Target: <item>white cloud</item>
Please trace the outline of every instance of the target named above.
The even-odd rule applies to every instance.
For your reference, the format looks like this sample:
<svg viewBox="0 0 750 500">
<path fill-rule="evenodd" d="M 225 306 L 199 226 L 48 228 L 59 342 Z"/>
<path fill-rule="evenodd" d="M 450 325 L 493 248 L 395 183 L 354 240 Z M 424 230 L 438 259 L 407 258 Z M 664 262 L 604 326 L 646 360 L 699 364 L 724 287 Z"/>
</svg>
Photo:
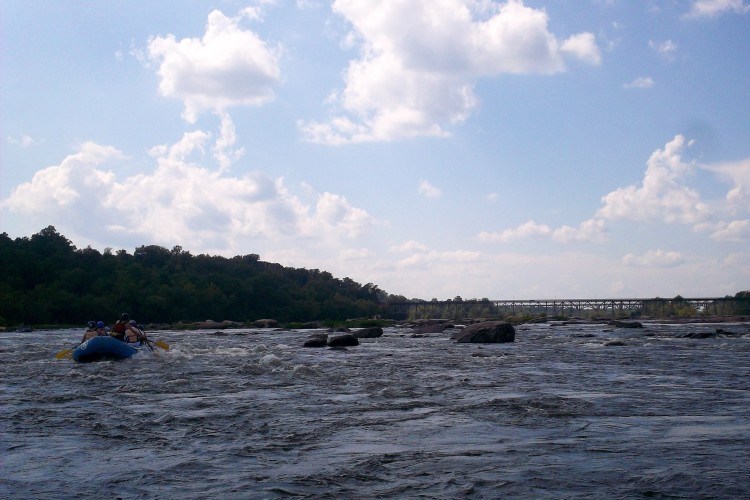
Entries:
<svg viewBox="0 0 750 500">
<path fill-rule="evenodd" d="M 47 167 L 36 172 L 31 181 L 22 184 L 13 189 L 8 199 L 2 201 L 1 207 L 17 212 L 32 214 L 56 213 L 60 215 L 76 208 L 86 214 L 91 208 L 91 204 L 98 204 L 101 194 L 107 192 L 115 177 L 111 170 L 100 170 L 99 165 L 116 163 L 125 159 L 124 154 L 115 148 L 88 142 L 81 145 L 78 152 L 65 158 L 59 165 Z"/>
<path fill-rule="evenodd" d="M 197 252 L 238 253 L 251 241 L 285 239 L 292 243 L 301 238 L 314 243 L 329 244 L 363 235 L 377 223 L 365 210 L 353 206 L 342 196 L 326 192 L 318 195 L 314 206 L 307 206 L 289 192 L 281 178 L 274 179 L 259 171 L 239 176 L 228 176 L 222 169 L 212 170 L 201 165 L 210 147 L 211 134 L 200 131 L 186 133 L 176 144 L 157 146 L 150 150 L 157 164 L 153 171 L 119 179 L 115 171 L 126 158 L 118 149 L 89 142 L 59 164 L 39 171 L 31 181 L 17 186 L 8 198 L 0 203 L 0 208 L 27 215 L 39 214 L 46 224 L 56 225 L 63 232 L 70 231 L 93 242 L 129 241 L 139 239 L 169 246 L 178 244 Z M 217 142 L 226 139 L 221 133 Z"/>
<path fill-rule="evenodd" d="M 563 226 L 554 230 L 551 235 L 553 239 L 559 242 L 566 243 L 574 241 L 587 242 L 604 242 L 607 238 L 605 224 L 603 220 L 599 219 L 590 219 L 583 222 L 576 228 L 568 226 Z"/>
<path fill-rule="evenodd" d="M 400 245 L 394 245 L 389 248 L 393 252 L 400 252 L 404 253 L 409 252 L 426 252 L 428 249 L 428 247 L 422 243 L 412 240 L 410 240 Z"/>
<path fill-rule="evenodd" d="M 306 140 L 330 144 L 370 141 L 386 141 L 415 136 L 446 136 L 445 126 L 464 122 L 477 104 L 474 88 L 478 79 L 506 73 L 521 74 L 552 74 L 565 70 L 565 57 L 569 56 L 590 64 L 599 64 L 601 57 L 593 35 L 589 33 L 574 34 L 561 43 L 549 30 L 547 12 L 525 6 L 521 0 L 510 0 L 503 4 L 458 0 L 415 0 L 408 2 L 357 0 L 335 0 L 332 8 L 352 25 L 355 36 L 348 34 L 345 40 L 360 42 L 360 57 L 350 63 L 346 71 L 344 90 L 333 95 L 334 115 L 328 122 L 298 122 Z"/>
<path fill-rule="evenodd" d="M 375 220 L 365 210 L 351 206 L 343 196 L 326 192 L 319 196 L 316 206 L 316 217 L 311 221 L 312 229 L 316 229 L 322 227 L 329 231 L 342 231 L 348 236 L 353 238 L 368 230 L 375 224 Z"/>
<path fill-rule="evenodd" d="M 750 240 L 750 220 L 746 219 L 744 220 L 736 220 L 728 222 L 723 222 L 719 223 L 717 228 L 712 232 L 711 237 L 718 241 L 723 241 L 740 242 Z"/>
<path fill-rule="evenodd" d="M 423 179 L 418 182 L 418 190 L 419 194 L 428 198 L 439 198 L 442 194 L 442 190 L 439 188 L 431 184 L 429 181 Z"/>
<path fill-rule="evenodd" d="M 546 224 L 539 224 L 532 220 L 513 228 L 506 229 L 499 232 L 481 232 L 477 237 L 479 241 L 493 243 L 504 243 L 534 237 L 548 238 L 561 243 L 567 243 L 575 241 L 584 242 L 600 242 L 606 240 L 606 228 L 603 220 L 597 219 L 590 219 L 581 223 L 577 228 L 565 225 L 554 229 Z"/>
<path fill-rule="evenodd" d="M 699 18 L 706 18 L 715 17 L 728 12 L 733 12 L 737 14 L 747 14 L 750 10 L 750 5 L 743 0 L 695 0 L 692 5 L 686 17 Z"/>
<path fill-rule="evenodd" d="M 591 65 L 597 65 L 601 64 L 601 53 L 596 43 L 594 35 L 590 33 L 581 33 L 572 36 L 563 42 L 561 46 L 561 51 L 573 55 L 577 58 Z"/>
<path fill-rule="evenodd" d="M 498 232 L 482 232 L 478 235 L 478 239 L 483 242 L 496 242 L 505 243 L 530 237 L 537 236 L 541 236 L 546 237 L 552 234 L 551 228 L 545 224 L 537 224 L 535 221 L 531 220 L 515 228 L 511 228 Z"/>
<path fill-rule="evenodd" d="M 612 191 L 602 198 L 603 207 L 596 214 L 597 218 L 610 219 L 657 220 L 669 223 L 696 224 L 703 222 L 710 214 L 707 205 L 701 201 L 699 193 L 684 185 L 684 179 L 693 169 L 693 165 L 683 162 L 681 158 L 682 151 L 688 144 L 684 136 L 678 135 L 665 145 L 664 149 L 655 151 L 647 161 L 647 168 L 640 186 L 630 186 Z"/>
<path fill-rule="evenodd" d="M 639 77 L 631 82 L 623 85 L 623 88 L 629 89 L 633 88 L 634 89 L 645 89 L 653 87 L 655 84 L 654 80 L 650 77 Z"/>
<path fill-rule="evenodd" d="M 673 267 L 683 264 L 685 260 L 683 255 L 679 252 L 658 250 L 650 250 L 641 256 L 630 253 L 623 257 L 622 262 L 625 266 L 642 267 L 654 268 Z"/>
<path fill-rule="evenodd" d="M 674 61 L 674 55 L 677 50 L 677 44 L 671 40 L 667 40 L 661 42 L 649 41 L 649 47 L 662 57 L 669 61 Z"/>
<path fill-rule="evenodd" d="M 274 98 L 274 87 L 280 80 L 279 60 L 281 48 L 270 46 L 253 32 L 239 26 L 244 19 L 257 20 L 260 16 L 260 11 L 249 6 L 232 19 L 216 9 L 209 14 L 205 33 L 202 38 L 185 38 L 179 41 L 172 35 L 152 37 L 148 44 L 148 58 L 159 64 L 158 74 L 160 78 L 159 91 L 163 96 L 181 98 L 185 106 L 183 117 L 191 123 L 195 122 L 197 115 L 204 111 L 222 112 L 232 106 L 261 105 Z"/>
<path fill-rule="evenodd" d="M 750 211 L 750 159 L 733 162 L 700 165 L 699 168 L 712 172 L 732 185 L 726 196 L 725 202 L 715 202 L 710 205 L 702 200 L 699 192 L 687 186 L 686 181 L 696 168 L 696 164 L 683 162 L 681 155 L 684 149 L 692 144 L 681 135 L 677 135 L 661 149 L 656 151 L 650 156 L 641 184 L 616 189 L 602 197 L 602 206 L 593 217 L 583 222 L 577 227 L 563 226 L 555 228 L 531 220 L 514 228 L 496 232 L 481 231 L 476 239 L 483 242 L 504 243 L 534 237 L 549 238 L 560 243 L 579 242 L 603 242 L 608 240 L 607 222 L 613 220 L 629 220 L 691 225 L 694 231 L 708 233 L 715 241 L 740 242 L 750 240 L 750 219 L 721 220 L 722 216 L 747 215 Z M 634 257 L 630 256 L 628 262 L 633 262 Z"/>
<path fill-rule="evenodd" d="M 716 173 L 719 177 L 727 180 L 733 184 L 732 188 L 728 192 L 726 196 L 726 200 L 731 213 L 736 213 L 737 210 L 750 210 L 750 159 L 745 159 L 740 161 L 707 165 L 700 165 L 701 168 Z"/>
<path fill-rule="evenodd" d="M 461 250 L 451 251 L 439 251 L 432 250 L 425 252 L 421 252 L 415 253 L 397 262 L 396 267 L 403 269 L 414 270 L 415 268 L 428 269 L 447 263 L 456 264 L 475 262 L 480 259 L 482 254 L 476 251 Z"/>
<path fill-rule="evenodd" d="M 233 162 L 240 159 L 244 154 L 244 148 L 234 149 L 233 147 L 236 141 L 236 136 L 235 127 L 233 122 L 228 114 L 222 112 L 221 117 L 221 123 L 220 134 L 213 148 L 214 156 L 218 163 L 220 170 L 225 170 L 229 168 Z"/>
<path fill-rule="evenodd" d="M 22 148 L 27 148 L 38 145 L 41 141 L 35 139 L 29 135 L 24 134 L 17 138 L 13 137 L 7 137 L 8 144 L 19 146 Z"/>
</svg>

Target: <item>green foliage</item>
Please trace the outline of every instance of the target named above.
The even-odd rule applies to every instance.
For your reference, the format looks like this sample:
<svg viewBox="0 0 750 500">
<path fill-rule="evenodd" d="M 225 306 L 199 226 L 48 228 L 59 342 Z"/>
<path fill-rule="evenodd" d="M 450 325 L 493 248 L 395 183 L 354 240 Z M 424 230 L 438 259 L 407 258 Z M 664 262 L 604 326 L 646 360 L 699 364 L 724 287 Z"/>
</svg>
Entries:
<svg viewBox="0 0 750 500">
<path fill-rule="evenodd" d="M 131 256 L 124 250 L 100 252 L 89 247 L 80 250 L 50 226 L 30 237 L 12 239 L 5 233 L 0 234 L 0 315 L 10 324 L 82 324 L 90 320 L 101 320 L 111 324 L 124 311 L 140 322 L 172 323 L 180 321 L 276 319 L 281 322 L 306 322 L 316 320 L 342 321 L 354 317 L 373 317 L 381 312 L 381 303 L 389 297 L 372 282 L 362 286 L 349 278 L 337 279 L 326 271 L 291 268 L 262 261 L 254 254 L 229 258 L 205 255 L 194 256 L 177 245 L 170 250 L 154 245 L 138 246 Z"/>
</svg>

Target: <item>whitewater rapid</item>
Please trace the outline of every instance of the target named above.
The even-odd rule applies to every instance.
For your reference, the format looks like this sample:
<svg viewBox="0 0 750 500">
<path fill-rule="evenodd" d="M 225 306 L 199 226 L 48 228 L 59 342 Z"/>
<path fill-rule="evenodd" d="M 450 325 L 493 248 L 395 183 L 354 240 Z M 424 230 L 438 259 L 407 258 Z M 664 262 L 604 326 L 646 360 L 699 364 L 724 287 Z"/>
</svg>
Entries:
<svg viewBox="0 0 750 500">
<path fill-rule="evenodd" d="M 458 344 L 450 340 L 451 331 L 415 337 L 409 328 L 386 328 L 383 336 L 343 350 L 301 348 L 310 331 L 237 330 L 151 333 L 152 338 L 168 342 L 171 350 L 146 351 L 126 360 L 84 364 L 54 359 L 55 352 L 77 345 L 81 330 L 0 333 L 0 498 L 355 498 L 638 497 L 647 496 L 748 498 L 750 489 L 750 324 L 717 325 L 738 334 L 702 339 L 684 338 L 685 333 L 715 331 L 716 325 L 648 325 L 642 329 L 617 329 L 604 325 L 519 325 L 514 343 L 486 345 Z"/>
</svg>

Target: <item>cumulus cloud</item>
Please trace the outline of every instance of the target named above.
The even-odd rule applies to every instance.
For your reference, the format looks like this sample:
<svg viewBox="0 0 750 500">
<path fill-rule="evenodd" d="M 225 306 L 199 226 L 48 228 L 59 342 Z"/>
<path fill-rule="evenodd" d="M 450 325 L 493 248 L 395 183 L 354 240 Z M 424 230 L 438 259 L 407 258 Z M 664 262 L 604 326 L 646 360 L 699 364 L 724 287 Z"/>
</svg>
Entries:
<svg viewBox="0 0 750 500">
<path fill-rule="evenodd" d="M 333 95 L 334 116 L 327 122 L 298 122 L 305 139 L 310 141 L 331 144 L 371 141 L 386 141 L 415 136 L 444 136 L 448 134 L 445 126 L 464 122 L 478 103 L 473 89 L 480 78 L 506 74 L 553 74 L 566 70 L 565 58 L 573 58 L 589 64 L 600 64 L 600 52 L 592 33 L 577 33 L 562 41 L 549 31 L 546 11 L 527 7 L 521 0 L 510 0 L 502 4 L 459 0 L 415 0 L 407 2 L 356 0 L 336 0 L 332 9 L 349 22 L 354 31 L 346 36 L 348 43 L 359 43 L 360 57 L 350 62 L 345 74 L 345 88 Z"/>
<path fill-rule="evenodd" d="M 580 33 L 569 38 L 562 43 L 560 50 L 564 53 L 569 54 L 591 65 L 597 65 L 601 64 L 601 53 L 596 43 L 594 35 L 590 33 Z"/>
<path fill-rule="evenodd" d="M 429 182 L 429 181 L 423 179 L 418 182 L 418 192 L 419 194 L 428 198 L 439 198 L 442 194 L 442 190 Z"/>
<path fill-rule="evenodd" d="M 717 241 L 721 241 L 740 242 L 750 240 L 750 220 L 745 219 L 743 220 L 736 220 L 728 222 L 720 222 L 711 234 L 712 238 Z"/>
<path fill-rule="evenodd" d="M 662 149 L 655 151 L 648 160 L 646 172 L 640 185 L 621 188 L 609 193 L 602 198 L 603 207 L 597 212 L 597 217 L 605 219 L 657 220 L 671 223 L 696 224 L 703 222 L 710 214 L 707 205 L 701 201 L 699 193 L 686 186 L 684 180 L 695 169 L 693 164 L 682 162 L 681 153 L 690 144 L 682 135 L 678 135 Z"/>
<path fill-rule="evenodd" d="M 158 63 L 159 89 L 160 95 L 181 99 L 185 106 L 183 118 L 193 124 L 202 111 L 222 112 L 232 106 L 260 105 L 274 99 L 274 87 L 280 80 L 279 60 L 281 49 L 270 45 L 251 30 L 242 28 L 241 23 L 246 20 L 259 20 L 260 12 L 257 8 L 247 7 L 235 17 L 228 17 L 216 9 L 209 14 L 204 35 L 200 38 L 186 38 L 178 40 L 172 35 L 152 37 L 148 43 L 148 60 Z"/>
<path fill-rule="evenodd" d="M 531 220 L 515 228 L 506 229 L 500 232 L 482 232 L 478 235 L 478 239 L 483 242 L 498 242 L 503 243 L 535 236 L 540 236 L 544 237 L 548 236 L 552 233 L 552 229 L 547 224 L 539 224 Z"/>
<path fill-rule="evenodd" d="M 78 152 L 65 158 L 59 165 L 47 167 L 35 173 L 31 181 L 20 185 L 13 189 L 9 198 L 2 202 L 2 207 L 13 211 L 34 214 L 43 214 L 49 212 L 65 213 L 77 209 L 85 213 L 90 202 L 96 203 L 100 193 L 105 193 L 115 177 L 112 171 L 99 169 L 100 165 L 117 162 L 125 159 L 125 155 L 114 147 L 98 145 L 92 142 L 87 142 L 81 145 Z"/>
<path fill-rule="evenodd" d="M 253 172 L 240 176 L 230 176 L 220 169 L 207 168 L 201 164 L 216 144 L 211 145 L 212 134 L 200 131 L 187 132 L 176 144 L 153 147 L 150 152 L 157 163 L 153 171 L 126 177 L 117 176 L 116 172 L 127 158 L 118 149 L 89 142 L 60 163 L 37 172 L 32 180 L 16 187 L 0 207 L 17 213 L 42 216 L 47 224 L 53 224 L 64 230 L 70 230 L 91 241 L 109 242 L 139 239 L 165 245 L 180 244 L 195 251 L 236 252 L 250 241 L 287 239 L 293 241 L 302 238 L 314 241 L 328 242 L 354 238 L 368 231 L 377 221 L 363 209 L 354 207 L 342 196 L 326 192 L 318 195 L 314 206 L 307 205 L 288 191 L 281 177 L 274 179 L 261 172 Z"/>
<path fill-rule="evenodd" d="M 708 164 L 699 166 L 703 169 L 713 172 L 723 179 L 729 181 L 732 185 L 726 196 L 726 200 L 731 212 L 735 213 L 740 210 L 750 210 L 750 159 L 746 159 L 740 161 L 715 164 Z"/>
<path fill-rule="evenodd" d="M 342 231 L 348 236 L 353 238 L 359 235 L 373 226 L 375 221 L 366 211 L 360 208 L 353 207 L 343 196 L 326 192 L 319 196 L 316 205 L 316 223 L 312 227 L 322 227 L 328 231 Z"/>
<path fill-rule="evenodd" d="M 477 237 L 479 241 L 493 243 L 504 243 L 534 237 L 548 238 L 563 243 L 578 241 L 583 242 L 600 242 L 606 240 L 606 228 L 603 220 L 597 219 L 591 219 L 581 223 L 577 228 L 565 225 L 558 228 L 552 228 L 546 224 L 539 224 L 532 220 L 513 228 L 506 229 L 499 232 L 481 232 Z"/>
<path fill-rule="evenodd" d="M 594 218 L 584 221 L 577 227 L 563 226 L 552 231 L 552 238 L 557 241 L 564 243 L 576 241 L 585 242 L 602 242 L 607 239 L 605 223 L 603 220 Z"/>
<path fill-rule="evenodd" d="M 639 77 L 631 82 L 624 84 L 622 88 L 631 89 L 645 89 L 653 87 L 655 84 L 654 80 L 650 77 Z"/>
<path fill-rule="evenodd" d="M 747 14 L 750 10 L 750 5 L 743 0 L 695 0 L 692 4 L 687 16 L 693 18 L 709 18 L 718 16 L 725 13 L 732 12 L 739 14 Z"/>
<path fill-rule="evenodd" d="M 221 171 L 228 169 L 232 164 L 243 156 L 245 151 L 244 148 L 235 149 L 234 145 L 236 141 L 236 132 L 234 124 L 230 116 L 225 113 L 221 113 L 221 124 L 219 136 L 213 148 L 214 155 Z"/>
<path fill-rule="evenodd" d="M 690 225 L 694 231 L 707 233 L 716 241 L 738 242 L 750 239 L 750 219 L 745 218 L 750 211 L 750 159 L 733 162 L 700 165 L 682 160 L 682 152 L 693 143 L 681 135 L 677 135 L 661 149 L 656 150 L 649 158 L 641 184 L 619 188 L 601 197 L 602 205 L 593 217 L 574 227 L 565 225 L 557 228 L 531 220 L 516 227 L 494 232 L 483 231 L 476 237 L 479 241 L 493 243 L 506 243 L 531 237 L 546 238 L 562 243 L 577 242 L 603 242 L 608 240 L 607 221 L 618 220 L 646 221 Z M 700 193 L 687 185 L 687 180 L 697 168 L 711 172 L 731 185 L 724 202 L 707 203 L 702 200 Z"/>
<path fill-rule="evenodd" d="M 637 255 L 630 253 L 623 257 L 622 262 L 625 266 L 658 268 L 667 267 L 674 267 L 684 263 L 685 259 L 681 253 L 672 251 L 657 250 L 648 250 L 644 255 Z"/>
</svg>

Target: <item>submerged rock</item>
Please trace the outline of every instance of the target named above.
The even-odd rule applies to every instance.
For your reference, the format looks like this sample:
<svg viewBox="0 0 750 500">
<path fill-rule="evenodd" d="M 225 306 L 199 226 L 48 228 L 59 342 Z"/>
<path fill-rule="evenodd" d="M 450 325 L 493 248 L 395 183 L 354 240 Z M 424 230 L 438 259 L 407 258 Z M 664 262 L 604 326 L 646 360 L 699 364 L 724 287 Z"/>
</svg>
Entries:
<svg viewBox="0 0 750 500">
<path fill-rule="evenodd" d="M 611 340 L 604 343 L 604 346 L 610 347 L 615 346 L 627 346 L 626 342 L 622 340 L 617 339 L 615 340 Z"/>
<path fill-rule="evenodd" d="M 626 321 L 614 320 L 607 323 L 611 326 L 614 326 L 620 328 L 643 328 L 642 323 L 635 321 Z"/>
<path fill-rule="evenodd" d="M 473 324 L 456 333 L 452 338 L 460 343 L 501 343 L 514 342 L 515 336 L 515 329 L 510 323 L 499 321 L 489 321 L 487 322 Z"/>
<path fill-rule="evenodd" d="M 708 331 L 700 332 L 691 332 L 681 335 L 682 338 L 700 339 L 715 338 L 721 336 L 729 336 L 740 335 L 742 334 L 724 330 L 720 328 L 716 328 L 715 332 Z"/>
</svg>

